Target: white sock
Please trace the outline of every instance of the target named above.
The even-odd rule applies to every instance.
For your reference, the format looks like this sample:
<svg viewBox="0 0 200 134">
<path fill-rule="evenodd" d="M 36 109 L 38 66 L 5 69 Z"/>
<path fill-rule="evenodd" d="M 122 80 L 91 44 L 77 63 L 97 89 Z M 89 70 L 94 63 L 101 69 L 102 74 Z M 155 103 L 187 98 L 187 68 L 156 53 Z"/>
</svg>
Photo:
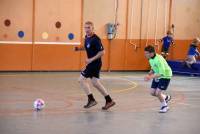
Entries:
<svg viewBox="0 0 200 134">
<path fill-rule="evenodd" d="M 161 103 L 161 108 L 163 106 L 167 106 L 167 104 L 165 100 Z"/>
</svg>

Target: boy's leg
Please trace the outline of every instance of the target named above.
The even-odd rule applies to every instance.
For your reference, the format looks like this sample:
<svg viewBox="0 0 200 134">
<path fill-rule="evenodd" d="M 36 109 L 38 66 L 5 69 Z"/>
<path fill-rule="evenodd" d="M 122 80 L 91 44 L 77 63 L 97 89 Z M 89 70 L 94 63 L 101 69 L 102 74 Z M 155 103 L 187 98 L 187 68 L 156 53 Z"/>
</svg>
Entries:
<svg viewBox="0 0 200 134">
<path fill-rule="evenodd" d="M 150 94 L 155 97 L 157 97 L 156 94 L 156 89 L 155 88 L 151 88 L 150 90 Z"/>
<path fill-rule="evenodd" d="M 169 108 L 164 97 L 163 96 L 162 90 L 158 89 L 157 88 L 156 94 L 161 103 L 161 106 L 159 112 L 162 113 L 166 113 L 167 112 Z"/>
<path fill-rule="evenodd" d="M 163 58 L 167 59 L 167 58 L 169 54 L 169 48 L 164 48 L 163 46 L 161 54 L 163 57 Z"/>
<path fill-rule="evenodd" d="M 171 96 L 169 95 L 165 95 L 167 94 L 162 93 L 163 99 L 164 97 L 167 104 L 169 100 L 170 101 L 171 100 Z M 150 90 L 150 94 L 155 97 L 157 97 L 156 94 L 156 90 L 158 89 L 155 89 L 151 88 Z M 159 100 L 160 100 L 160 99 L 159 98 Z"/>
<path fill-rule="evenodd" d="M 167 106 L 165 99 L 166 96 L 163 94 L 162 95 L 162 91 L 158 88 L 159 86 L 159 80 L 155 79 L 153 79 L 151 86 L 150 93 L 151 95 L 156 97 L 160 100 L 161 104 L 161 109 L 163 109 L 163 107 L 166 112 L 166 108 L 165 107 Z"/>
<path fill-rule="evenodd" d="M 166 51 L 164 46 L 162 46 L 161 51 L 161 55 L 164 57 L 162 58 L 166 58 Z"/>
<path fill-rule="evenodd" d="M 156 91 L 158 87 L 159 81 L 157 79 L 153 79 L 152 82 L 150 92 L 151 95 L 157 97 L 156 95 Z"/>
<path fill-rule="evenodd" d="M 108 93 L 108 92 L 102 84 L 101 84 L 99 79 L 95 77 L 94 76 L 91 80 L 93 86 L 105 97 L 106 103 L 104 107 L 101 108 L 104 110 L 106 110 L 115 105 L 115 103 L 112 99 Z"/>
<path fill-rule="evenodd" d="M 168 108 L 167 103 L 171 98 L 172 97 L 168 95 L 167 97 L 163 92 L 166 90 L 167 90 L 168 86 L 170 82 L 170 79 L 160 79 L 159 82 L 158 89 L 156 91 L 156 95 L 160 101 L 161 103 L 161 107 L 160 112 L 164 113 L 168 111 L 169 107 Z"/>
<path fill-rule="evenodd" d="M 168 59 L 167 58 L 169 54 L 166 50 L 163 55 L 164 59 Z"/>
<path fill-rule="evenodd" d="M 192 64 L 196 63 L 196 59 L 195 56 L 188 55 L 190 56 L 187 57 L 186 64 L 188 68 L 192 68 Z"/>
<path fill-rule="evenodd" d="M 159 89 L 156 90 L 156 95 L 161 103 L 164 103 L 165 101 L 166 96 L 167 95 L 163 94 L 163 91 Z"/>
<path fill-rule="evenodd" d="M 161 54 L 163 57 L 164 58 L 166 59 L 166 54 L 167 53 L 163 52 Z"/>
</svg>

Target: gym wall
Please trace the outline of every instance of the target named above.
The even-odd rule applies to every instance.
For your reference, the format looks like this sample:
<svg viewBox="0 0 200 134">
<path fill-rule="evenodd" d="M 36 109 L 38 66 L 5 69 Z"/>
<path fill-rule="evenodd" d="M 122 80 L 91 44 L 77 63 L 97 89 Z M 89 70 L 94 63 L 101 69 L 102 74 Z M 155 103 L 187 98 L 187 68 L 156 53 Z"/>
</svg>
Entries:
<svg viewBox="0 0 200 134">
<path fill-rule="evenodd" d="M 95 28 L 95 32 L 101 37 L 106 53 L 103 58 L 103 70 L 146 70 L 149 68 L 148 63 L 144 56 L 144 47 L 148 44 L 154 44 L 158 53 L 161 51 L 161 44 L 157 43 L 156 40 L 161 39 L 169 28 L 171 29 L 171 23 L 175 26 L 174 30 L 175 46 L 171 47 L 169 59 L 176 60 L 185 58 L 190 41 L 195 37 L 200 35 L 200 14 L 199 10 L 200 0 L 195 0 L 191 1 L 185 0 L 119 0 L 117 13 L 116 14 L 117 0 L 16 0 L 0 0 L 0 71 L 55 71 L 70 70 L 68 71 L 80 70 L 85 66 L 85 52 L 78 51 L 74 51 L 74 47 L 83 45 L 84 36 L 83 25 L 85 21 L 89 20 L 94 22 Z M 119 23 L 116 38 L 112 40 L 107 40 L 106 28 L 106 24 L 115 22 L 116 16 Z"/>
</svg>

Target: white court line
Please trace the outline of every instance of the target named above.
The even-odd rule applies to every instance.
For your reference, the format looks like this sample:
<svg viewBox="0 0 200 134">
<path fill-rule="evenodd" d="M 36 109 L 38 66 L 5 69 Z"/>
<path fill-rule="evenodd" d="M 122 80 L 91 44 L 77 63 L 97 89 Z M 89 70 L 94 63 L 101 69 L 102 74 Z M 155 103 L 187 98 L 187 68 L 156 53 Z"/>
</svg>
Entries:
<svg viewBox="0 0 200 134">
<path fill-rule="evenodd" d="M 0 41 L 0 44 L 32 44 L 32 42 L 18 41 Z"/>
<path fill-rule="evenodd" d="M 34 42 L 34 44 L 52 44 L 65 45 L 80 45 L 82 43 L 78 42 Z"/>
<path fill-rule="evenodd" d="M 0 41 L 0 44 L 48 44 L 63 45 L 79 45 L 82 43 L 78 42 L 32 42 L 18 41 Z"/>
<path fill-rule="evenodd" d="M 191 107 L 195 108 L 199 108 L 200 106 L 198 105 L 186 103 L 177 103 L 179 104 Z"/>
</svg>

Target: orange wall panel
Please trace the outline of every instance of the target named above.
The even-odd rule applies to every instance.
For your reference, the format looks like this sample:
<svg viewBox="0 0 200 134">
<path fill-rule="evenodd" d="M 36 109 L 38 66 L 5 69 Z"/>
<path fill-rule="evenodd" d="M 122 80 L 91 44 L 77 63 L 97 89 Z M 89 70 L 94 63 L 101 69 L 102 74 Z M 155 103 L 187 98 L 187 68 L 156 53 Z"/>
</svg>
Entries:
<svg viewBox="0 0 200 134">
<path fill-rule="evenodd" d="M 28 44 L 20 45 L 16 45 L 12 44 L 14 45 L 0 45 L 0 70 L 3 71 L 8 71 L 12 70 L 17 71 L 30 71 L 31 69 L 32 47 L 32 45 Z"/>
<path fill-rule="evenodd" d="M 109 47 L 108 40 L 102 40 L 102 43 L 104 47 L 105 53 L 105 54 L 102 58 L 103 63 L 102 66 L 102 70 L 108 70 L 108 66 L 109 58 L 108 60 L 109 52 Z"/>
<path fill-rule="evenodd" d="M 53 70 L 79 70 L 84 67 L 85 63 L 86 56 L 85 51 L 79 52 L 81 51 L 75 52 L 74 50 L 74 46 L 56 45 L 34 45 L 34 47 L 28 43 L 23 45 L 0 45 L 0 71 L 7 70 L 32 70 L 44 70 L 48 71 Z M 137 49 L 135 49 L 135 46 L 130 44 L 128 41 L 120 39 L 121 40 L 114 40 L 110 43 L 106 40 L 102 40 L 106 52 L 103 58 L 103 63 L 102 70 L 109 70 L 109 62 L 110 64 L 110 70 L 147 70 L 149 66 L 147 60 L 144 56 L 144 48 L 146 45 L 146 40 L 142 40 L 139 46 L 139 40 L 131 40 L 137 45 Z M 175 42 L 176 44 L 170 48 L 170 52 L 169 59 L 176 60 L 185 59 L 191 40 L 176 40 Z M 161 47 L 161 43 L 157 52 L 160 53 Z M 150 40 L 149 42 L 154 41 Z"/>
<path fill-rule="evenodd" d="M 175 43 L 175 45 L 171 47 L 170 51 L 170 55 L 169 58 L 174 60 L 178 60 L 182 59 L 181 60 L 186 58 L 187 54 L 187 52 L 191 43 L 191 40 L 176 40 Z"/>
<path fill-rule="evenodd" d="M 32 69 L 35 70 L 73 70 L 79 70 L 79 53 L 77 53 L 73 50 L 74 48 L 74 46 L 56 45 L 36 45 L 34 46 L 33 57 L 33 65 Z"/>
<path fill-rule="evenodd" d="M 132 40 L 132 41 L 137 47 L 136 49 L 135 46 L 130 44 L 131 43 L 127 42 L 126 51 L 126 55 L 125 62 L 126 60 L 125 66 L 125 70 L 147 70 L 148 68 L 148 60 L 145 58 L 144 53 L 144 49 L 146 41 L 147 40 L 141 40 L 141 44 L 140 45 L 140 40 Z"/>
<path fill-rule="evenodd" d="M 117 40 L 112 40 L 110 44 L 109 43 L 110 47 L 110 70 L 124 70 L 125 56 L 125 40 L 123 39 L 115 39 Z"/>
</svg>

